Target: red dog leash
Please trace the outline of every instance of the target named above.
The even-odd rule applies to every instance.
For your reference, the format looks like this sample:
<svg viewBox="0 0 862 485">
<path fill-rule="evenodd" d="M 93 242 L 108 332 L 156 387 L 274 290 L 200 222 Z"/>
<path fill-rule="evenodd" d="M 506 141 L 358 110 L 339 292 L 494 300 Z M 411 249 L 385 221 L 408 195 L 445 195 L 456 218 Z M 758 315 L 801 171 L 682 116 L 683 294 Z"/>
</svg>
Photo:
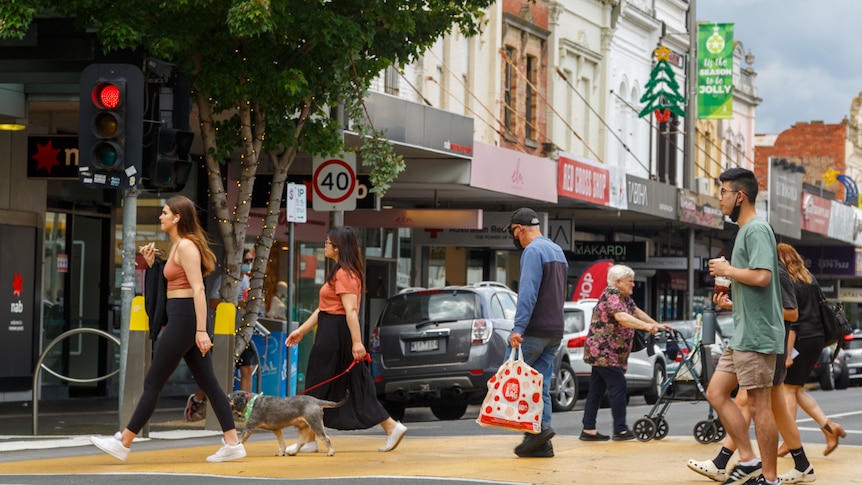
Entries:
<svg viewBox="0 0 862 485">
<path fill-rule="evenodd" d="M 361 359 L 353 361 L 348 367 L 348 368 L 339 374 L 331 378 L 319 383 L 300 392 L 297 394 L 304 394 L 314 389 L 323 385 L 331 382 L 341 377 L 351 371 L 356 364 L 360 362 L 371 362 L 370 354 L 366 353 L 365 357 Z"/>
</svg>

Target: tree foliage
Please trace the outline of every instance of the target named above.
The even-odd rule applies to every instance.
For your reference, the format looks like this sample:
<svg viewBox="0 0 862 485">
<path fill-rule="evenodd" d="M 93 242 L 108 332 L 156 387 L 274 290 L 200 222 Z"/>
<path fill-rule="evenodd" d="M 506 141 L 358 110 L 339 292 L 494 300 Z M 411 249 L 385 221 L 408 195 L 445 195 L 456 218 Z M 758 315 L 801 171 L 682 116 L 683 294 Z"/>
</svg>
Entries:
<svg viewBox="0 0 862 485">
<path fill-rule="evenodd" d="M 341 105 L 350 116 L 363 117 L 362 98 L 371 80 L 388 66 L 411 62 L 441 36 L 456 29 L 467 36 L 479 33 L 483 10 L 495 0 L 4 0 L 0 5 L 0 37 L 21 37 L 38 11 L 73 17 L 81 28 L 95 30 L 105 50 L 142 48 L 146 55 L 171 62 L 189 76 L 209 173 L 208 187 L 226 252 L 222 270 L 229 276 L 238 275 L 249 214 L 252 189 L 262 156 L 270 160 L 275 172 L 263 233 L 258 239 L 247 316 L 262 313 L 263 274 L 272 244 L 288 170 L 297 153 L 341 153 L 343 146 L 337 124 L 330 117 L 330 108 Z M 360 153 L 365 165 L 371 165 L 372 190 L 382 196 L 404 165 L 369 119 L 358 124 L 366 142 Z M 223 160 L 240 157 L 239 201 L 230 208 L 222 178 Z M 235 301 L 235 278 L 223 278 L 222 300 Z"/>
</svg>

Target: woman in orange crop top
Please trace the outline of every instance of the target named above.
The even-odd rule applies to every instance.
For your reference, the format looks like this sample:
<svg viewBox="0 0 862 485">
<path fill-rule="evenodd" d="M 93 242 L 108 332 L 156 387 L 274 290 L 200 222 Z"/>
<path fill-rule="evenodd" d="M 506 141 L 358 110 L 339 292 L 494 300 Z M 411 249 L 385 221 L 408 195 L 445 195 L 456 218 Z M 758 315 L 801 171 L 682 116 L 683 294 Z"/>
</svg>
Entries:
<svg viewBox="0 0 862 485">
<path fill-rule="evenodd" d="M 375 386 L 369 364 L 361 360 L 366 357 L 366 349 L 362 342 L 359 318 L 359 304 L 363 288 L 364 270 L 360 249 L 354 231 L 349 227 L 333 227 L 327 235 L 324 247 L 324 255 L 336 263 L 329 268 L 326 281 L 320 289 L 319 306 L 305 322 L 286 339 L 286 346 L 296 346 L 307 332 L 317 327 L 314 343 L 309 355 L 306 376 L 306 388 L 310 388 L 339 374 L 349 367 L 354 360 L 359 361 L 348 374 L 311 390 L 307 394 L 326 400 L 341 401 L 349 389 L 349 398 L 346 404 L 338 408 L 324 410 L 324 423 L 327 427 L 344 430 L 366 429 L 378 424 L 383 428 L 387 435 L 386 443 L 378 451 L 391 451 L 397 447 L 407 430 L 403 424 L 392 419 L 377 399 Z M 299 452 L 314 452 L 318 449 L 314 433 L 306 429 L 304 443 Z M 296 452 L 296 445 L 286 451 Z"/>
<path fill-rule="evenodd" d="M 161 230 L 169 235 L 173 247 L 162 272 L 167 282 L 166 298 L 167 323 L 162 329 L 152 360 L 152 364 L 145 377 L 143 393 L 125 429 L 111 437 L 90 437 L 93 444 L 103 451 L 121 460 L 127 459 L 133 440 L 153 414 L 160 393 L 171 374 L 175 371 L 181 359 L 185 361 L 197 384 L 207 395 L 223 431 L 224 446 L 207 458 L 207 462 L 220 462 L 238 459 L 247 456 L 244 447 L 239 441 L 227 395 L 218 382 L 213 367 L 211 350 L 213 344 L 207 331 L 206 318 L 207 304 L 203 278 L 215 268 L 215 256 L 209 248 L 207 238 L 199 223 L 194 203 L 186 197 L 177 195 L 168 200 L 159 217 Z M 154 264 L 155 250 L 154 242 L 142 247 L 140 251 L 150 267 Z"/>
</svg>

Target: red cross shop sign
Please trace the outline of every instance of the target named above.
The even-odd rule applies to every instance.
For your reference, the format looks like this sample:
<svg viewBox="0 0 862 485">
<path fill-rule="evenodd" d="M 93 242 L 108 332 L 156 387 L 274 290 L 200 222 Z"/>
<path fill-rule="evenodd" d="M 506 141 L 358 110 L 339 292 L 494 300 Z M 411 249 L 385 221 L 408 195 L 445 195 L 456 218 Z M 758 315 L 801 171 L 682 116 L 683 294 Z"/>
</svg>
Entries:
<svg viewBox="0 0 862 485">
<path fill-rule="evenodd" d="M 357 184 L 356 175 L 356 158 L 355 153 L 349 152 L 340 157 L 326 156 L 315 156 L 313 160 L 313 210 L 318 211 L 349 211 L 356 209 L 356 197 L 354 196 Z"/>
</svg>

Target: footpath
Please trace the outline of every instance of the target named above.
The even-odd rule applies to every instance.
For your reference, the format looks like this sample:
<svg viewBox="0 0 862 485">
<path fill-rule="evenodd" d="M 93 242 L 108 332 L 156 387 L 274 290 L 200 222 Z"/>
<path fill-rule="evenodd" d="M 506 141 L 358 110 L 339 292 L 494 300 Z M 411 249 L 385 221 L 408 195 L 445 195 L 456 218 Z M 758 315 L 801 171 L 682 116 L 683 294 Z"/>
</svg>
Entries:
<svg viewBox="0 0 862 485">
<path fill-rule="evenodd" d="M 691 437 L 673 437 L 645 442 L 582 442 L 575 436 L 558 436 L 553 439 L 555 458 L 517 458 L 511 451 L 521 438 L 511 433 L 442 437 L 422 436 L 421 428 L 434 423 L 407 424 L 417 433 L 408 433 L 397 450 L 385 454 L 377 451 L 384 439 L 378 429 L 360 433 L 329 430 L 336 454 L 329 458 L 325 452 L 285 457 L 276 457 L 277 443 L 271 432 L 257 432 L 246 445 L 248 456 L 239 461 L 210 464 L 204 459 L 220 447 L 220 433 L 193 428 L 179 417 L 184 402 L 162 403 L 152 422 L 150 439 L 134 443 L 128 462 L 122 462 L 102 453 L 88 443 L 89 434 L 111 435 L 116 427 L 116 415 L 99 408 L 63 410 L 48 409 L 40 420 L 49 432 L 75 430 L 71 433 L 29 435 L 30 416 L 24 412 L 14 413 L 0 405 L 0 483 L 6 483 L 1 475 L 31 475 L 176 474 L 178 480 L 185 475 L 202 475 L 228 477 L 290 479 L 334 479 L 345 483 L 358 477 L 388 477 L 387 483 L 398 483 L 398 477 L 418 477 L 491 483 L 580 484 L 706 484 L 717 483 L 686 469 L 686 458 L 711 456 L 718 451 L 718 444 L 701 445 Z M 828 457 L 822 457 L 823 444 L 815 442 L 805 448 L 816 471 L 818 484 L 862 484 L 862 476 L 855 472 L 854 460 L 859 456 L 859 447 L 842 445 Z M 779 473 L 793 466 L 790 458 L 779 458 Z M 295 431 L 285 430 L 285 438 L 290 444 L 295 437 Z M 26 432 L 9 432 L 23 428 Z"/>
</svg>

